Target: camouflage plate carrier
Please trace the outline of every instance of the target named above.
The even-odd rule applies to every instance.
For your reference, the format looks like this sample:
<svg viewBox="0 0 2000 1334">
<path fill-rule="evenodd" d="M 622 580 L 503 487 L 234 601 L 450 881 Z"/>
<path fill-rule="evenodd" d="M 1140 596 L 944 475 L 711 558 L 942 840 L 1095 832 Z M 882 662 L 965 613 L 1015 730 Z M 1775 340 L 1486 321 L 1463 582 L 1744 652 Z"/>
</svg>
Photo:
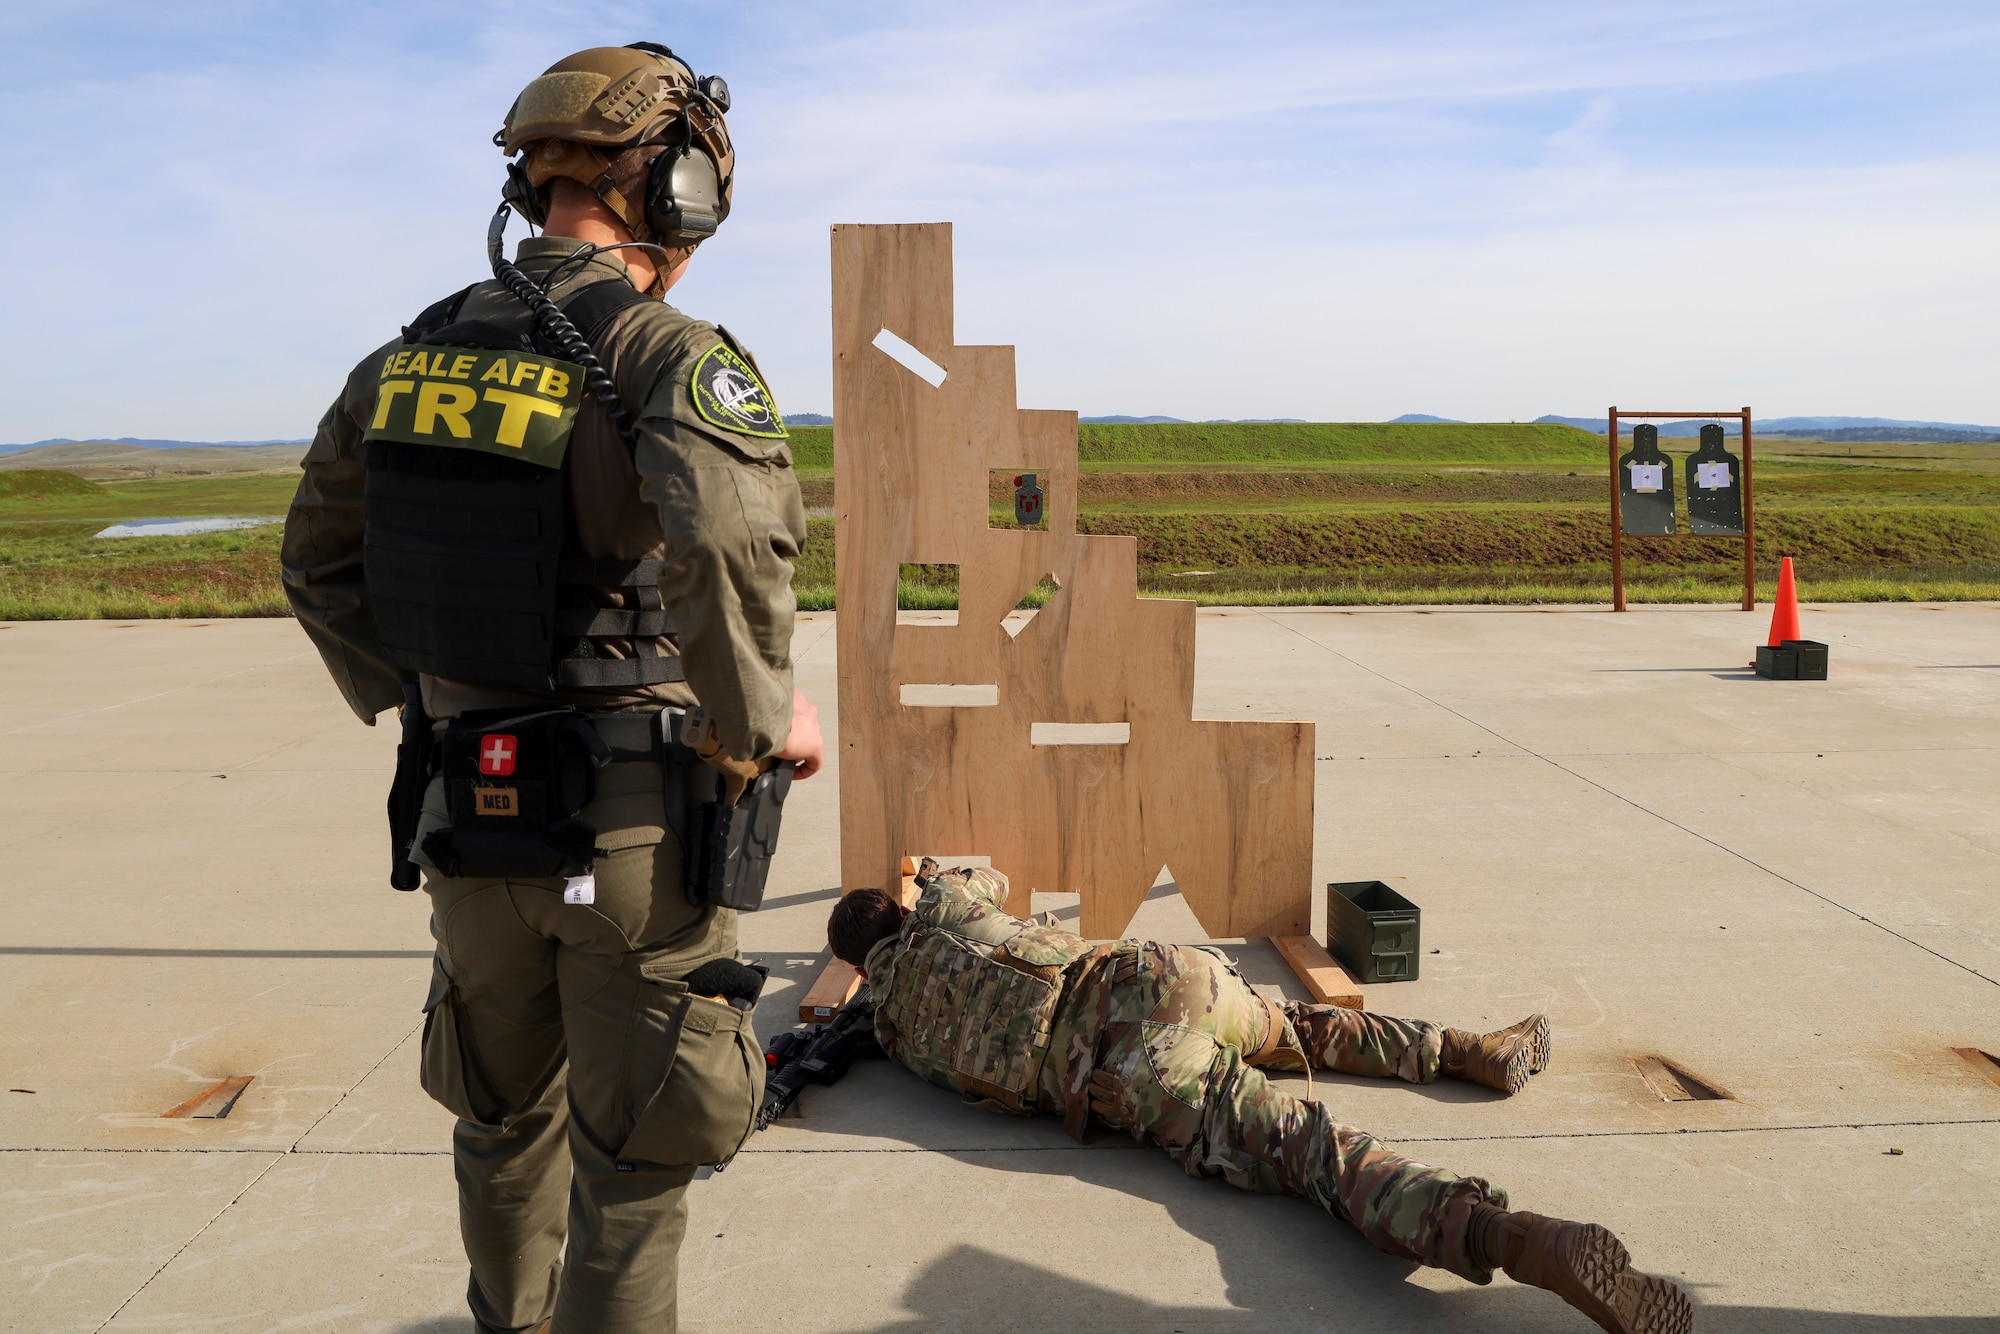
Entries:
<svg viewBox="0 0 2000 1334">
<path fill-rule="evenodd" d="M 1025 1114 L 1037 1110 L 1039 1074 L 1048 1053 L 1067 968 L 1099 951 L 1097 946 L 1072 933 L 1015 918 L 990 905 L 1007 899 L 1006 881 L 990 870 L 954 871 L 932 879 L 898 936 L 877 943 L 864 963 L 877 1004 L 876 1030 L 884 1052 L 919 1075 L 986 1108 Z"/>
</svg>

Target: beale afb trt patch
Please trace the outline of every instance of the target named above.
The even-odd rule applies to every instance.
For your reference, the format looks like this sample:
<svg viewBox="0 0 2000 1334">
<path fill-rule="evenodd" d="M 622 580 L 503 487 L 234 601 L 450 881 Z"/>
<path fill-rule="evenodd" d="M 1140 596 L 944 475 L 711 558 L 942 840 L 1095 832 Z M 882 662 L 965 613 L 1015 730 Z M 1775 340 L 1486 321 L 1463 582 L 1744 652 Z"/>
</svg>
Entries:
<svg viewBox="0 0 2000 1334">
<path fill-rule="evenodd" d="M 582 399 L 584 368 L 573 363 L 511 351 L 401 344 L 384 355 L 376 390 L 375 410 L 363 439 L 467 449 L 516 458 L 550 469 L 560 468 Z"/>
<path fill-rule="evenodd" d="M 688 382 L 694 405 L 702 419 L 725 430 L 746 436 L 783 440 L 788 434 L 770 395 L 753 368 L 725 343 L 719 342 L 697 359 Z"/>
</svg>

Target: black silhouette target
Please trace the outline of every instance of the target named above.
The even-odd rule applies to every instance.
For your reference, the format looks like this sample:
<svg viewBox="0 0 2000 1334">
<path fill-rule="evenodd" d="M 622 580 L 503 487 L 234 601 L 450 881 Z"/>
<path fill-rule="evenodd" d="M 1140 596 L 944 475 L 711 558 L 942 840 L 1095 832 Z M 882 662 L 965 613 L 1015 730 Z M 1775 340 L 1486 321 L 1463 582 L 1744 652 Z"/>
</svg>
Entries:
<svg viewBox="0 0 2000 1334">
<path fill-rule="evenodd" d="M 1657 426 L 1638 425 L 1633 432 L 1634 448 L 1619 458 L 1620 499 L 1625 534 L 1637 536 L 1667 536 L 1676 534 L 1674 471 L 1673 461 L 1659 450 Z"/>
<path fill-rule="evenodd" d="M 1712 424 L 1701 427 L 1699 449 L 1685 461 L 1685 473 L 1689 533 L 1694 535 L 1743 536 L 1742 461 L 1724 448 L 1724 432 L 1721 426 Z"/>
</svg>

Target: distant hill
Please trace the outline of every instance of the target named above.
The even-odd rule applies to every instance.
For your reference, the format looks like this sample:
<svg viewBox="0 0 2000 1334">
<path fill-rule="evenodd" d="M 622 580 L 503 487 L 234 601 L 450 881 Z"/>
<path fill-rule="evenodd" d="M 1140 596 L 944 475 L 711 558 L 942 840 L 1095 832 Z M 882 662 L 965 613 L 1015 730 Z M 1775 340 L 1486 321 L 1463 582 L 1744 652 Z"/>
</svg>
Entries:
<svg viewBox="0 0 2000 1334">
<path fill-rule="evenodd" d="M 52 499 L 72 499 L 103 494 L 103 487 L 68 472 L 46 469 L 0 471 L 0 501 L 16 500 L 37 501 Z"/>
<path fill-rule="evenodd" d="M 29 443 L 0 445 L 0 455 L 52 446 L 76 444 L 101 444 L 133 446 L 152 449 L 234 448 L 289 444 L 309 444 L 309 438 L 295 439 L 276 439 L 249 441 L 214 441 L 208 442 L 127 438 L 104 440 L 81 441 L 71 438 L 52 438 Z"/>
<path fill-rule="evenodd" d="M 1458 419 L 1451 419 L 1420 413 L 1408 413 L 1389 420 L 1388 424 L 1464 424 Z"/>
<path fill-rule="evenodd" d="M 2000 438 L 2000 427 L 1915 420 L 1829 416 L 1797 416 L 1765 419 L 1752 417 L 1756 432 L 1845 441 L 1922 439 L 1928 441 Z M 1603 436 L 1608 418 L 1547 415 L 1536 419 L 1538 423 L 1565 424 Z M 1700 433 L 1702 421 L 1685 420 L 1657 423 L 1662 437 L 1695 437 Z M 1884 433 L 1908 430 L 1937 431 L 1951 434 L 1938 436 L 1908 436 Z M 1738 434 L 1737 425 L 1725 417 L 1720 423 L 1728 436 Z"/>
<path fill-rule="evenodd" d="M 55 469 L 89 478 L 108 479 L 161 475 L 259 472 L 296 467 L 302 459 L 309 441 L 253 445 L 184 445 L 166 449 L 121 442 L 72 442 L 23 448 L 0 457 L 0 470 Z"/>
<path fill-rule="evenodd" d="M 1824 428 L 1805 430 L 1778 430 L 1759 427 L 1757 435 L 1781 439 L 1810 439 L 1831 442 L 1884 443 L 2000 443 L 2000 435 L 1982 431 L 1972 431 L 1933 427 L 1884 427 Z"/>
</svg>

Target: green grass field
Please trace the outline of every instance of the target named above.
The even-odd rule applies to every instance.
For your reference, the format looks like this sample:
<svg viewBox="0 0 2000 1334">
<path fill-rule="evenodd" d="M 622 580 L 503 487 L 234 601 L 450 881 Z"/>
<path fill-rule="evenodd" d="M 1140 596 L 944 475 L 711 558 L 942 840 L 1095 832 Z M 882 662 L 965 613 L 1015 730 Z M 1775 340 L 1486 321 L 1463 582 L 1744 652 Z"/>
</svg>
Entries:
<svg viewBox="0 0 2000 1334">
<path fill-rule="evenodd" d="M 1079 525 L 1087 532 L 1137 538 L 1141 592 L 1214 604 L 1332 604 L 1600 602 L 1610 599 L 1606 449 L 1602 439 L 1568 427 L 1539 425 L 1220 424 L 1080 427 Z M 1819 601 L 2000 599 L 2000 446 L 1772 440 L 1756 448 L 1759 595 L 1769 597 L 1780 556 L 1796 558 L 1802 595 Z M 104 524 L 129 517 L 283 514 L 298 476 L 286 471 L 90 482 L 60 471 L 0 471 L 0 618 L 283 615 L 275 527 L 180 538 L 95 539 Z M 1627 539 L 1627 597 L 1641 602 L 1732 602 L 1740 595 L 1740 543 L 1715 539 Z M 792 443 L 810 516 L 810 540 L 795 581 L 803 609 L 833 606 L 832 429 L 797 428 Z M 904 606 L 940 608 L 957 604 L 951 570 L 915 569 L 902 587 Z M 1000 490 L 989 495 L 997 524 L 1006 524 L 1012 501 Z M 1679 460 L 1694 443 L 1676 439 L 1663 446 Z"/>
<path fill-rule="evenodd" d="M 57 470 L 0 471 L 0 620 L 288 615 L 279 579 L 279 525 L 182 537 L 96 538 L 93 534 L 124 518 L 220 515 L 283 515 L 297 485 L 296 472 L 155 478 L 96 484 Z"/>
</svg>

